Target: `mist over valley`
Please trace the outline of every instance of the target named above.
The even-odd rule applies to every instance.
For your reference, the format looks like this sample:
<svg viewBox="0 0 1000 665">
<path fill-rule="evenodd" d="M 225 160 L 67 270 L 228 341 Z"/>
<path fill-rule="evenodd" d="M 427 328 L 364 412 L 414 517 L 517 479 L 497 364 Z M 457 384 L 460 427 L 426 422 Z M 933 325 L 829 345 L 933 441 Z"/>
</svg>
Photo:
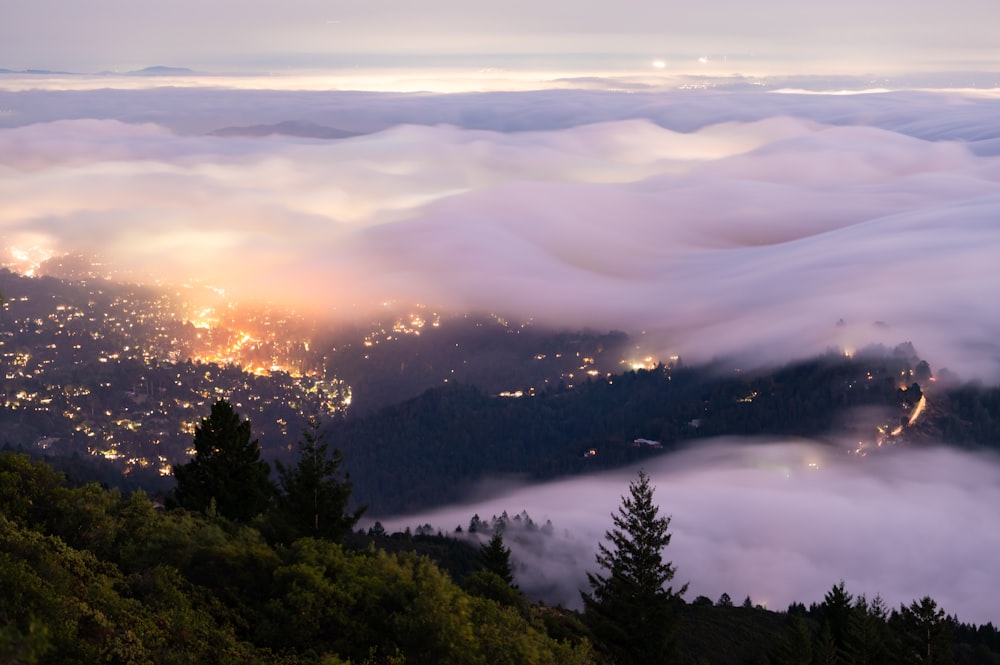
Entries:
<svg viewBox="0 0 1000 665">
<path fill-rule="evenodd" d="M 964 622 L 996 621 L 988 590 L 1000 584 L 996 550 L 1000 425 L 1000 315 L 995 305 L 1000 204 L 1000 98 L 991 87 L 942 87 L 943 73 L 903 86 L 900 78 L 837 76 L 568 77 L 496 91 L 395 91 L 321 89 L 164 71 L 163 77 L 98 77 L 0 72 L 0 264 L 0 356 L 5 377 L 0 446 L 46 459 L 72 477 L 162 496 L 174 486 L 173 468 L 193 458 L 192 436 L 214 402 L 225 398 L 249 421 L 268 463 L 293 461 L 310 416 L 318 417 L 351 478 L 351 509 L 368 506 L 358 539 L 379 523 L 386 539 L 438 534 L 480 547 L 490 530 L 468 534 L 469 519 L 508 515 L 514 578 L 527 599 L 574 611 L 613 512 L 639 468 L 648 472 L 673 536 L 666 554 L 690 588 L 685 601 L 725 594 L 776 610 L 815 601 L 841 579 L 854 594 L 881 595 L 893 609 L 927 595 Z M 524 513 L 539 527 L 530 533 L 512 521 Z"/>
</svg>

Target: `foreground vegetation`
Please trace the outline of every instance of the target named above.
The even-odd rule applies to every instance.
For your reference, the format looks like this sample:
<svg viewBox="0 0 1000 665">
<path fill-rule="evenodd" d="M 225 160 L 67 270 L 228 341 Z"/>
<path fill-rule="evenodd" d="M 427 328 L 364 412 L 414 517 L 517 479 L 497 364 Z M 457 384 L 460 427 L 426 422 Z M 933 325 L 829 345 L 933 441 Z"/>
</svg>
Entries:
<svg viewBox="0 0 1000 665">
<path fill-rule="evenodd" d="M 93 485 L 70 489 L 58 473 L 19 454 L 0 454 L 0 635 L 0 662 L 119 663 L 391 663 L 414 662 L 458 663 L 515 662 L 564 663 L 588 662 L 590 650 L 587 640 L 559 641 L 549 636 L 538 614 L 466 592 L 429 559 L 411 553 L 389 554 L 373 548 L 355 552 L 327 539 L 302 538 L 287 546 L 269 543 L 257 527 L 182 509 L 163 511 L 141 492 L 127 498 Z"/>
<path fill-rule="evenodd" d="M 303 537 L 285 545 L 269 537 L 263 516 L 246 522 L 179 508 L 167 511 L 140 492 L 127 497 L 93 484 L 74 487 L 45 464 L 15 453 L 2 453 L 0 465 L 0 663 L 571 663 L 612 662 L 588 615 L 528 603 L 504 575 L 502 544 L 495 539 L 479 553 L 477 568 L 459 578 L 415 550 L 422 538 L 396 539 L 398 552 L 388 553 L 368 540 L 355 549 L 324 538 Z M 820 604 L 777 612 L 723 598 L 686 601 L 671 595 L 672 662 L 691 663 L 1000 663 L 1000 636 L 992 626 L 967 626 L 946 615 L 929 597 L 892 611 L 879 601 L 853 597 L 839 584 Z"/>
</svg>

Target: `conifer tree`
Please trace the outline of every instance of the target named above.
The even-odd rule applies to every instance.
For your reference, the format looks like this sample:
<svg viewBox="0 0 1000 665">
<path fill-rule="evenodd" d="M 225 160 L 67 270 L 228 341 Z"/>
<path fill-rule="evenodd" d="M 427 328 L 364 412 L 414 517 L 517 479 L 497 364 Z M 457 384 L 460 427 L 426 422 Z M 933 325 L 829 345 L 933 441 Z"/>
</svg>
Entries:
<svg viewBox="0 0 1000 665">
<path fill-rule="evenodd" d="M 914 600 L 909 606 L 901 605 L 900 612 L 905 630 L 904 641 L 908 662 L 924 664 L 948 664 L 952 662 L 950 627 L 944 612 L 931 597 L 926 596 L 919 600 Z"/>
<path fill-rule="evenodd" d="M 480 562 L 485 570 L 495 574 L 499 577 L 509 586 L 516 588 L 513 578 L 513 574 L 510 559 L 511 550 L 505 546 L 501 532 L 495 532 L 489 541 L 480 547 Z"/>
<path fill-rule="evenodd" d="M 852 595 L 846 591 L 846 585 L 842 579 L 838 584 L 833 586 L 830 591 L 825 594 L 823 603 L 819 607 L 823 630 L 820 645 L 826 646 L 823 637 L 827 632 L 830 638 L 829 643 L 831 647 L 828 660 L 832 658 L 831 662 L 844 662 L 848 646 L 848 635 L 850 619 L 852 612 Z"/>
<path fill-rule="evenodd" d="M 813 636 L 811 626 L 803 617 L 789 615 L 789 622 L 784 634 L 779 641 L 775 660 L 778 665 L 813 665 Z"/>
<path fill-rule="evenodd" d="M 658 508 L 653 501 L 653 488 L 646 473 L 640 470 L 613 519 L 614 528 L 604 534 L 609 545 L 599 544 L 596 560 L 605 573 L 587 573 L 592 594 L 582 593 L 585 609 L 584 619 L 592 631 L 599 646 L 613 662 L 621 665 L 662 663 L 670 662 L 672 647 L 673 608 L 686 590 L 687 584 L 677 591 L 667 585 L 675 575 L 675 567 L 662 559 L 662 551 L 670 542 L 669 526 L 670 517 L 658 517 Z"/>
<path fill-rule="evenodd" d="M 864 594 L 857 596 L 849 618 L 847 642 L 850 661 L 856 665 L 871 665 L 888 662 L 890 653 L 890 648 L 887 622 L 888 616 L 888 609 L 883 599 L 877 595 L 869 602 Z"/>
<path fill-rule="evenodd" d="M 185 509 L 206 512 L 214 504 L 217 515 L 239 521 L 247 521 L 264 512 L 275 490 L 269 479 L 270 468 L 266 461 L 260 460 L 261 449 L 257 439 L 251 440 L 251 425 L 249 420 L 243 420 L 227 400 L 221 399 L 212 405 L 210 415 L 204 418 L 195 431 L 194 440 L 195 456 L 188 463 L 175 466 L 174 473 L 177 484 L 173 494 L 173 502 Z"/>
<path fill-rule="evenodd" d="M 302 439 L 299 445 L 300 458 L 296 467 L 286 467 L 280 461 L 276 463 L 279 479 L 279 492 L 277 502 L 278 519 L 286 541 L 290 541 L 303 536 L 322 538 L 339 542 L 355 525 L 365 510 L 363 506 L 353 512 L 347 512 L 352 486 L 348 476 L 341 477 L 340 468 L 344 459 L 339 450 L 329 451 L 329 444 L 317 418 L 312 416 L 302 434 Z"/>
</svg>

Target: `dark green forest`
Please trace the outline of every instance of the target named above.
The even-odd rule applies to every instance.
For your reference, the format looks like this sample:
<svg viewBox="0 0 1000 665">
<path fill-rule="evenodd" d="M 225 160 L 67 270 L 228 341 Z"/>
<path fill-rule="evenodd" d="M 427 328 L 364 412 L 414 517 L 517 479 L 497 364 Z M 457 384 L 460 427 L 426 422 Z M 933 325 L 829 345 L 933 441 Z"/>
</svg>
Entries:
<svg viewBox="0 0 1000 665">
<path fill-rule="evenodd" d="M 165 511 L 140 491 L 127 497 L 92 484 L 71 488 L 60 474 L 19 454 L 0 454 L 0 586 L 0 663 L 386 663 L 589 662 L 590 645 L 581 635 L 559 641 L 549 635 L 539 611 L 506 605 L 465 591 L 430 559 L 410 552 L 390 554 L 373 546 L 354 550 L 327 539 L 301 538 L 285 546 L 269 542 L 255 525 L 181 508 Z"/>
<path fill-rule="evenodd" d="M 230 520 L 209 510 L 165 509 L 140 491 L 127 496 L 94 484 L 75 486 L 45 464 L 8 451 L 0 455 L 0 663 L 587 663 L 636 662 L 607 650 L 589 615 L 532 603 L 497 573 L 504 569 L 502 540 L 477 552 L 465 544 L 432 535 L 355 533 L 342 544 L 327 538 L 301 537 L 285 544 L 269 537 L 263 515 L 247 521 Z M 744 663 L 1000 663 L 1000 635 L 992 625 L 964 625 L 927 597 L 890 609 L 881 599 L 853 596 L 841 583 L 810 607 L 796 602 L 783 613 L 731 600 L 670 596 L 667 618 L 645 631 L 669 631 L 671 646 L 655 662 L 739 664 Z M 466 573 L 448 572 L 452 563 Z"/>
<path fill-rule="evenodd" d="M 397 514 L 456 501 L 484 478 L 512 475 L 542 480 L 622 466 L 715 436 L 802 436 L 820 440 L 846 433 L 875 447 L 878 438 L 899 427 L 893 446 L 953 440 L 963 445 L 994 446 L 1000 432 L 1000 389 L 939 385 L 908 343 L 891 350 L 875 349 L 848 358 L 839 352 L 769 370 L 737 371 L 730 365 L 690 366 L 679 363 L 638 370 L 518 398 L 491 396 L 474 385 L 451 385 L 426 391 L 422 395 L 367 416 L 342 418 L 331 423 L 330 433 L 355 483 L 357 501 L 369 505 L 369 515 Z M 926 415 L 911 425 L 909 419 L 920 396 L 928 395 Z"/>
</svg>

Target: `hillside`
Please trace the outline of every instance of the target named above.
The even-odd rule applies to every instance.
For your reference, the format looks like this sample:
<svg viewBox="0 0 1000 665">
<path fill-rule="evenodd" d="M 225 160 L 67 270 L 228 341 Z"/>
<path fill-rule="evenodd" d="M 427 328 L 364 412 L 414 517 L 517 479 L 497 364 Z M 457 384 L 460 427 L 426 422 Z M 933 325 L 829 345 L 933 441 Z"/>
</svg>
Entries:
<svg viewBox="0 0 1000 665">
<path fill-rule="evenodd" d="M 855 433 L 875 449 L 885 433 L 908 421 L 915 407 L 898 387 L 898 378 L 920 362 L 903 347 L 894 352 L 873 352 L 849 358 L 836 354 L 759 373 L 723 372 L 717 367 L 657 366 L 563 388 L 517 397 L 489 396 L 471 384 L 439 388 L 368 417 L 340 419 L 331 429 L 332 438 L 344 453 L 360 502 L 369 504 L 372 514 L 398 513 L 456 501 L 470 487 L 488 477 L 518 475 L 537 480 L 621 466 L 652 455 L 664 454 L 683 442 L 721 435 L 837 436 L 850 413 Z M 892 443 L 904 441 L 902 429 Z"/>
</svg>

